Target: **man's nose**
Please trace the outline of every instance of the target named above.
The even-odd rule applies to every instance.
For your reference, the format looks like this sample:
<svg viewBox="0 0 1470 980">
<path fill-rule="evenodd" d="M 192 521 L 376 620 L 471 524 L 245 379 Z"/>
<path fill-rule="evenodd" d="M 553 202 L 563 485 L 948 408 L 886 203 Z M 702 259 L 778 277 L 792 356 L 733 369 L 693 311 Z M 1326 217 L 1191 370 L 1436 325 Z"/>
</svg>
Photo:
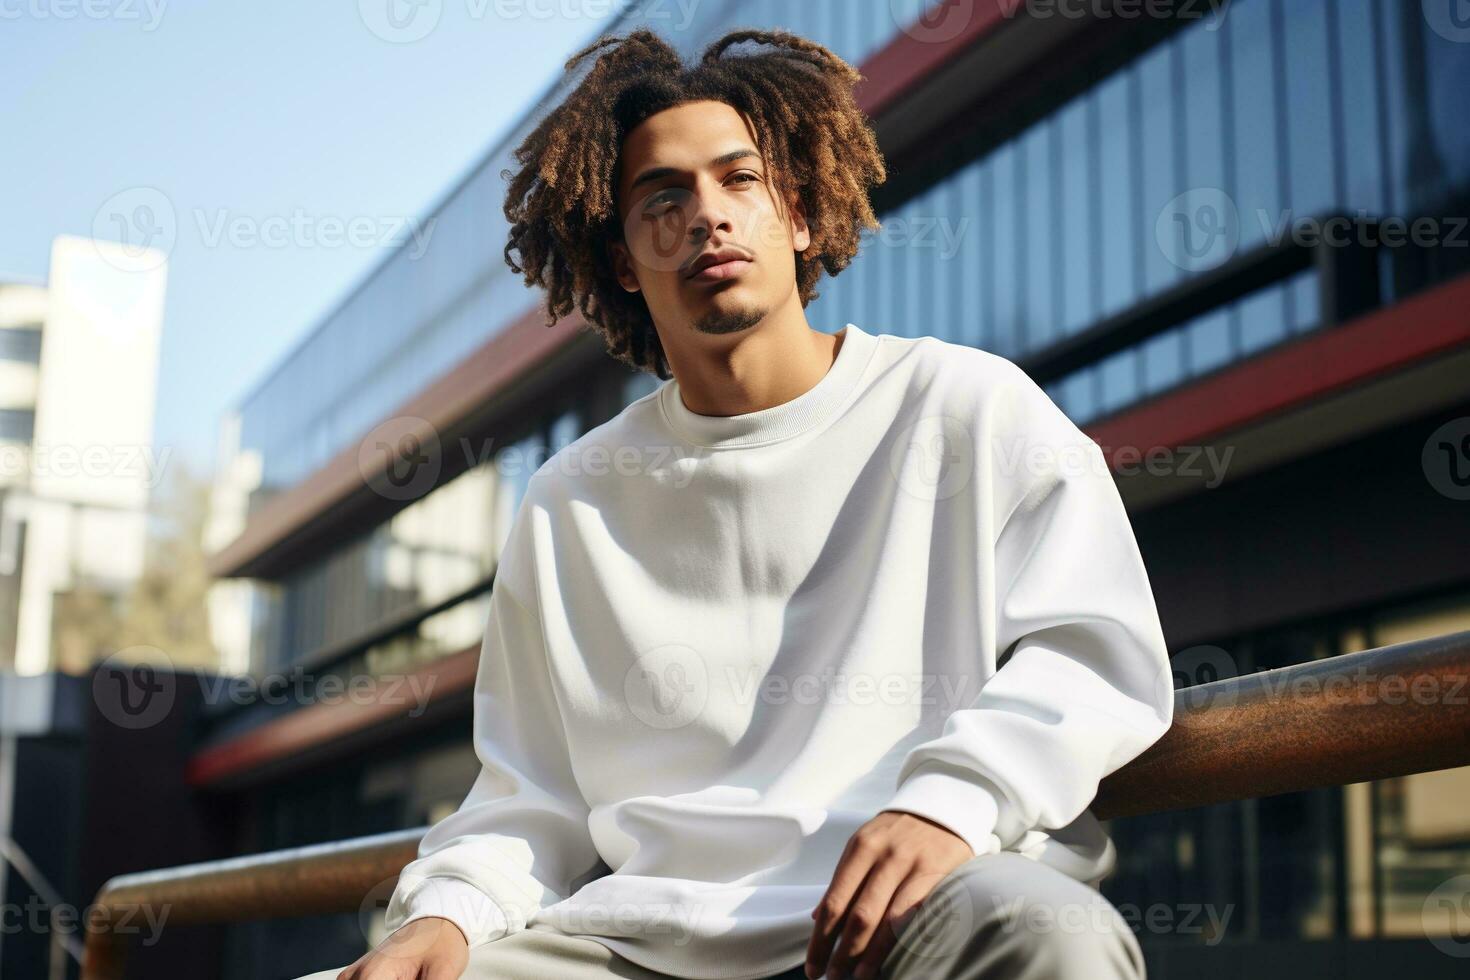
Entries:
<svg viewBox="0 0 1470 980">
<path fill-rule="evenodd" d="M 702 242 L 718 231 L 724 235 L 730 235 L 735 231 L 732 214 L 727 201 L 718 186 L 711 187 L 700 185 L 695 187 L 690 199 L 692 212 L 689 217 L 688 233 L 692 242 Z"/>
</svg>

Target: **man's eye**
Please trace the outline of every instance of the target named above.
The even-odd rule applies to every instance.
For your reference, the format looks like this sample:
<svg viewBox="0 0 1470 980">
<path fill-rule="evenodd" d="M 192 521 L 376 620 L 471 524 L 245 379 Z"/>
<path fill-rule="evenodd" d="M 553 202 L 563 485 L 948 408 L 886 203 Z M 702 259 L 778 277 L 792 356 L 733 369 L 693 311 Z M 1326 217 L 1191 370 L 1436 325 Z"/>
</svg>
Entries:
<svg viewBox="0 0 1470 980">
<path fill-rule="evenodd" d="M 643 206 L 648 210 L 656 210 L 677 205 L 681 197 L 687 196 L 673 189 L 657 192 L 646 199 Z"/>
<path fill-rule="evenodd" d="M 681 197 L 688 197 L 687 192 L 681 190 L 669 189 L 652 194 L 644 201 L 644 207 L 650 209 L 676 204 Z M 750 172 L 742 172 L 732 176 L 729 180 L 737 180 L 744 177 L 747 182 L 759 182 L 759 176 Z"/>
</svg>

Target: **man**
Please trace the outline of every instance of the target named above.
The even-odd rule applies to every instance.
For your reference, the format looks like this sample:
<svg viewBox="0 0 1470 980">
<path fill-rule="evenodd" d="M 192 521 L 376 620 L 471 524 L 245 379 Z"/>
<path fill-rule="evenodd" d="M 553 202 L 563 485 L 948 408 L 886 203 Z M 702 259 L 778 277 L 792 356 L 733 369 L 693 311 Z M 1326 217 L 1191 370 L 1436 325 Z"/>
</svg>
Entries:
<svg viewBox="0 0 1470 980">
<path fill-rule="evenodd" d="M 512 226 L 506 261 L 547 293 L 553 319 L 578 305 L 615 356 L 666 382 L 554 455 L 531 478 L 500 557 L 476 685 L 473 740 L 483 769 L 460 809 L 431 828 L 388 904 L 389 938 L 346 969 L 316 975 L 354 980 L 641 977 L 1143 978 L 1137 939 L 1095 886 L 1115 865 L 1113 845 L 1087 808 L 1101 778 L 1140 753 L 1171 725 L 1173 699 L 1167 651 L 1132 529 L 1100 450 L 1009 360 L 974 348 L 846 326 L 829 335 L 804 319 L 820 271 L 837 274 L 856 253 L 860 227 L 876 227 L 866 192 L 886 176 L 874 138 L 850 96 L 857 73 L 824 48 L 788 33 L 739 31 L 718 41 L 691 70 L 652 32 L 602 40 L 570 61 L 609 46 L 574 93 L 523 143 L 505 207 Z M 748 39 L 775 51 L 725 58 L 728 47 Z"/>
</svg>

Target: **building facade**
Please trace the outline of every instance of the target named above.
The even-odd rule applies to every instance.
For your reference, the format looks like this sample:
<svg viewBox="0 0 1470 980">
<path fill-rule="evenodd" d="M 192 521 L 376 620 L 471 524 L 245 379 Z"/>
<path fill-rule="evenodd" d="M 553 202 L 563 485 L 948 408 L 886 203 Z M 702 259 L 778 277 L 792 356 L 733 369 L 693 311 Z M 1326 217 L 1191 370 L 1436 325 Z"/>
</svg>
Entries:
<svg viewBox="0 0 1470 980">
<path fill-rule="evenodd" d="M 167 270 L 162 252 L 63 234 L 53 241 L 48 283 L 0 285 L 0 668 L 31 676 L 58 668 L 77 674 L 89 668 L 92 651 L 67 649 L 54 628 L 68 617 L 68 604 L 82 594 L 115 600 L 125 594 L 144 569 L 148 499 L 161 471 L 152 441 L 158 357 Z"/>
<path fill-rule="evenodd" d="M 0 936 L 0 972 L 38 976 L 76 952 L 76 939 L 57 928 L 22 928 L 36 906 L 80 905 L 78 868 L 90 864 L 98 815 L 126 809 L 113 793 L 87 790 L 128 769 L 95 755 L 88 767 L 87 720 L 101 714 L 83 677 L 102 655 L 66 627 L 102 603 L 117 609 L 144 571 L 149 498 L 161 472 L 152 439 L 158 353 L 166 280 L 165 256 L 160 251 L 65 235 L 53 240 L 47 283 L 0 283 L 0 904 L 9 916 Z M 112 738 L 101 752 L 117 752 L 128 739 Z M 179 837 L 169 838 L 170 853 L 178 854 Z"/>
<path fill-rule="evenodd" d="M 730 28 L 782 27 L 824 43 L 864 73 L 859 100 L 878 134 L 891 174 L 873 201 L 883 227 L 806 310 L 818 329 L 932 336 L 987 349 L 1020 363 L 1103 448 L 1130 508 L 1182 686 L 1470 627 L 1470 230 L 1470 135 L 1460 104 L 1470 82 L 1470 30 L 1448 5 L 1416 0 L 1235 0 L 1229 4 L 751 2 L 696 5 L 687 20 L 654 3 L 596 32 L 651 26 L 689 56 Z M 459 805 L 479 766 L 470 746 L 470 695 L 498 552 L 528 477 L 548 456 L 659 383 L 613 362 L 577 317 L 546 328 L 539 301 L 503 263 L 502 172 L 519 140 L 574 79 L 555 85 L 493 153 L 433 209 L 438 229 L 424 253 L 397 251 L 377 267 L 241 404 L 229 438 L 230 507 L 212 562 L 218 576 L 247 583 L 253 698 L 211 705 L 187 777 L 199 791 L 228 803 L 239 854 L 429 824 Z M 1470 864 L 1467 770 L 1448 771 L 1115 822 L 1121 866 L 1103 887 L 1137 927 L 1153 976 L 1296 976 L 1330 962 L 1342 976 L 1451 975 L 1461 964 L 1434 901 Z M 231 927 L 230 977 L 263 977 L 340 966 L 381 934 L 381 909 L 360 915 Z M 404 679 L 396 695 L 366 702 L 320 693 L 363 677 Z"/>
</svg>

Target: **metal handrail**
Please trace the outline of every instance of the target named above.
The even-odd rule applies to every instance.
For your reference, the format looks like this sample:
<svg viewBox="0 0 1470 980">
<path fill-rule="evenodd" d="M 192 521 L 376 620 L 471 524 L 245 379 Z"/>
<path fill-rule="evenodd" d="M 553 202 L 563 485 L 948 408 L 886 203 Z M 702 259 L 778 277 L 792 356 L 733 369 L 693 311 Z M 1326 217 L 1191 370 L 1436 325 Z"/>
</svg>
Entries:
<svg viewBox="0 0 1470 980">
<path fill-rule="evenodd" d="M 49 909 L 48 914 L 51 931 L 51 939 L 48 945 L 47 973 L 49 980 L 63 980 L 67 971 L 66 956 L 78 962 L 82 961 L 83 945 L 62 927 L 58 919 L 64 904 L 63 898 L 17 841 L 10 837 L 0 835 L 0 875 L 4 874 L 7 868 L 14 868 L 21 878 Z"/>
<path fill-rule="evenodd" d="M 1470 765 L 1470 630 L 1183 688 L 1176 692 L 1172 728 L 1145 752 L 1103 780 L 1091 809 L 1101 820 L 1126 817 Z M 391 887 L 402 867 L 414 858 L 425 828 L 114 877 L 102 886 L 91 909 L 82 980 L 121 980 L 128 937 L 105 928 L 106 923 L 150 905 L 162 908 L 173 925 L 230 922 L 361 910 L 372 893 Z"/>
<path fill-rule="evenodd" d="M 1470 765 L 1470 630 L 1220 680 L 1176 691 L 1176 713 L 1170 731 L 1136 758 L 1103 780 L 1091 809 L 1102 819 L 1155 813 Z"/>
</svg>

